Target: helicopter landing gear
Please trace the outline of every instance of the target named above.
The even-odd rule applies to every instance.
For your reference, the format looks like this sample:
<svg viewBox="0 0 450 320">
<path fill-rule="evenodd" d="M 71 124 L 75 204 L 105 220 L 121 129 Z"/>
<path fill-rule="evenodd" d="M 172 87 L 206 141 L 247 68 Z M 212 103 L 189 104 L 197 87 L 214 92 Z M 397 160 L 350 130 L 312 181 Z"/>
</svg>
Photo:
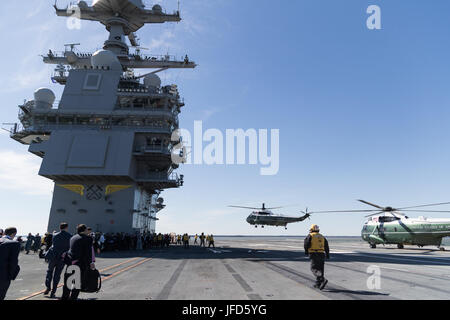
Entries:
<svg viewBox="0 0 450 320">
<path fill-rule="evenodd" d="M 399 249 L 404 249 L 404 245 L 402 244 L 398 244 L 397 247 Z"/>
<path fill-rule="evenodd" d="M 375 249 L 376 249 L 376 244 L 370 243 L 370 248 Z"/>
</svg>

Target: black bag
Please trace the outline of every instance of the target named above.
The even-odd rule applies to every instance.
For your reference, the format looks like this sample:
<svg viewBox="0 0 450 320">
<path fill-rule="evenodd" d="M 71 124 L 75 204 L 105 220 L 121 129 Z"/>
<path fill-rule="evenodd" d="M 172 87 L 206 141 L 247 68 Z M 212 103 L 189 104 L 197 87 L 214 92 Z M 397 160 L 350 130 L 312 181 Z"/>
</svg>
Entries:
<svg viewBox="0 0 450 320">
<path fill-rule="evenodd" d="M 66 252 L 64 252 L 61 256 L 61 258 L 64 264 L 67 265 L 67 266 L 72 265 L 72 261 L 73 261 L 71 256 L 70 256 L 68 251 Z"/>
<path fill-rule="evenodd" d="M 52 260 L 56 258 L 55 256 L 55 252 L 53 247 L 50 247 L 49 250 L 48 250 L 44 253 L 44 257 L 46 261 Z"/>
<path fill-rule="evenodd" d="M 96 293 L 100 291 L 101 287 L 101 277 L 100 273 L 97 269 L 93 270 L 89 268 L 89 269 L 85 271 L 82 280 L 81 292 L 90 293 Z"/>
</svg>

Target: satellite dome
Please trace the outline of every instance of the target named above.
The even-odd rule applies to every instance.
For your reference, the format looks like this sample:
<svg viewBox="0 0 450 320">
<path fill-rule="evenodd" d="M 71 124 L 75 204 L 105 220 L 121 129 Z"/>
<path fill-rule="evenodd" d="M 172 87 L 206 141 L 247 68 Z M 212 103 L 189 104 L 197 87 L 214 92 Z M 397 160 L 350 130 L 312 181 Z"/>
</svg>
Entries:
<svg viewBox="0 0 450 320">
<path fill-rule="evenodd" d="M 54 102 L 56 98 L 54 92 L 47 88 L 38 88 L 34 93 L 34 99 L 36 108 L 41 109 L 51 109 Z"/>
<path fill-rule="evenodd" d="M 69 64 L 73 64 L 77 62 L 78 60 L 78 59 L 77 55 L 73 52 L 71 51 L 67 51 L 69 52 L 65 52 L 65 54 L 64 54 L 66 58 L 69 63 Z"/>
<path fill-rule="evenodd" d="M 153 88 L 159 88 L 161 85 L 161 80 L 158 75 L 154 74 L 149 74 L 144 77 L 144 84 L 146 87 Z"/>
<path fill-rule="evenodd" d="M 88 6 L 86 2 L 87 1 L 79 1 L 78 3 L 78 7 L 84 9 L 88 8 Z"/>
<path fill-rule="evenodd" d="M 152 11 L 159 12 L 157 13 L 162 13 L 162 7 L 159 5 L 157 4 L 152 7 Z"/>
<path fill-rule="evenodd" d="M 108 67 L 112 70 L 117 71 L 122 70 L 122 67 L 118 59 L 114 53 L 108 50 L 99 50 L 92 55 L 91 59 L 91 63 L 94 68 L 108 68 Z"/>
</svg>

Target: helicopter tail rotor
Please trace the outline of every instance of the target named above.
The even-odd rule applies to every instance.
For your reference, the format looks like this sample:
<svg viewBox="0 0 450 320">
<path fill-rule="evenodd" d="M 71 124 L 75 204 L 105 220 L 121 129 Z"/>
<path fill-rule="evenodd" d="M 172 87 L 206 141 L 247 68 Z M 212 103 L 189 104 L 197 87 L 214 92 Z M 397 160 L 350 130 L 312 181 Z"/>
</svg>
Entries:
<svg viewBox="0 0 450 320">
<path fill-rule="evenodd" d="M 310 218 L 312 214 L 313 213 L 310 213 L 308 208 L 307 207 L 305 211 L 301 211 L 302 214 L 304 214 L 304 217 L 310 220 Z"/>
</svg>

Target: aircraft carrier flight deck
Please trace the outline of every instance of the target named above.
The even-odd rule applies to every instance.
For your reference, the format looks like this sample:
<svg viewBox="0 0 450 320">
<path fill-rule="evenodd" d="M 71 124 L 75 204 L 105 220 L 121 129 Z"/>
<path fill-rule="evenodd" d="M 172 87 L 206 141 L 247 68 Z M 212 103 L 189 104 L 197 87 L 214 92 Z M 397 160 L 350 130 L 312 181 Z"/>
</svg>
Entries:
<svg viewBox="0 0 450 320">
<path fill-rule="evenodd" d="M 450 253 L 430 247 L 420 248 L 407 245 L 402 251 L 395 246 L 388 246 L 371 249 L 359 237 L 329 237 L 331 259 L 326 262 L 325 275 L 329 282 L 323 291 L 313 288 L 314 280 L 310 270 L 310 263 L 303 251 L 303 237 L 218 237 L 215 248 L 204 248 L 191 244 L 189 249 L 173 245 L 165 249 L 123 252 L 106 252 L 97 257 L 97 266 L 102 276 L 102 290 L 96 294 L 81 294 L 79 299 L 86 300 L 330 300 L 379 300 L 448 299 L 450 292 Z M 8 300 L 53 300 L 43 294 L 45 287 L 44 283 L 47 264 L 35 254 L 20 254 L 19 260 L 22 270 L 17 281 L 13 282 L 7 296 Z M 62 290 L 61 286 L 56 293 L 57 298 L 61 296 Z M 379 275 L 379 280 L 373 281 L 373 277 Z M 450 251 L 448 240 L 445 248 Z"/>
</svg>

